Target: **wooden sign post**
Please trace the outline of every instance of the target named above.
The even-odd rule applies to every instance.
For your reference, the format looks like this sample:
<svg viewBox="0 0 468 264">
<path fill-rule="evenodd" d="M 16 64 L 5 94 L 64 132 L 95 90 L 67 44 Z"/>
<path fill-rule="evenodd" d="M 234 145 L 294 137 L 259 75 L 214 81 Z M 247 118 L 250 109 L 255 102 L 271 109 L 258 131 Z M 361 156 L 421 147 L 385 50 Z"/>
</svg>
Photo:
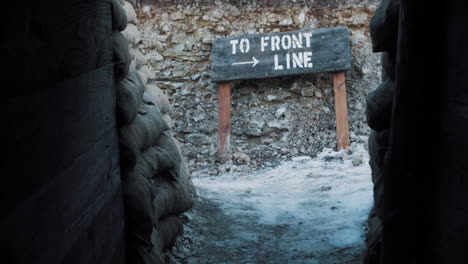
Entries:
<svg viewBox="0 0 468 264">
<path fill-rule="evenodd" d="M 345 72 L 333 73 L 334 92 L 335 96 L 335 104 L 336 122 L 337 142 L 337 146 L 338 150 L 347 148 L 349 145 L 349 134 L 348 119 L 347 104 L 346 93 Z"/>
<path fill-rule="evenodd" d="M 231 85 L 229 82 L 219 84 L 218 101 L 219 102 L 218 109 L 218 149 L 220 158 L 223 162 L 229 159 L 230 149 L 231 113 L 231 104 L 230 100 L 231 90 Z"/>
<path fill-rule="evenodd" d="M 338 149 L 346 148 L 349 144 L 349 137 L 346 98 L 345 71 L 351 69 L 351 57 L 349 45 L 349 33 L 346 27 L 306 30 L 266 34 L 253 34 L 217 39 L 212 42 L 212 81 L 219 82 L 219 153 L 221 160 L 229 159 L 230 123 L 230 86 L 229 81 L 238 80 L 253 79 L 324 72 L 333 72 L 335 99 L 335 106 L 337 122 L 337 143 Z"/>
</svg>

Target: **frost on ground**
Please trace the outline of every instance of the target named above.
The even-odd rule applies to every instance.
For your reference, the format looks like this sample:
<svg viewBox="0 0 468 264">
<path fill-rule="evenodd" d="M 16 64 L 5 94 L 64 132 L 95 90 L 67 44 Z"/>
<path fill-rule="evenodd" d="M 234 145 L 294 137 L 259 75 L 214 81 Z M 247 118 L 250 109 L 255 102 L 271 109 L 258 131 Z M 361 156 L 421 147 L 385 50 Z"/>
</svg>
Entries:
<svg viewBox="0 0 468 264">
<path fill-rule="evenodd" d="M 336 152 L 326 149 L 314 158 L 308 157 L 299 157 L 283 163 L 276 167 L 253 172 L 249 174 L 225 174 L 220 176 L 195 178 L 194 182 L 198 189 L 199 197 L 194 209 L 187 215 L 186 234 L 176 245 L 172 257 L 177 263 L 234 263 L 325 263 L 360 263 L 360 257 L 363 249 L 366 227 L 365 222 L 372 205 L 372 184 L 367 152 L 362 145 L 355 145 L 346 151 Z"/>
</svg>

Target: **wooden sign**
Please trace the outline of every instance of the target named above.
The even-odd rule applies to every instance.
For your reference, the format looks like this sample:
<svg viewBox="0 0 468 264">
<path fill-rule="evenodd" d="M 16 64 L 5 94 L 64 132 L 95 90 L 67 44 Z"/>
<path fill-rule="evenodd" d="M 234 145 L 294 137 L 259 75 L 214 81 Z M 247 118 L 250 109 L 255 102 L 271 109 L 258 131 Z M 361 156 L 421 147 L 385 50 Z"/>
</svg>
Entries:
<svg viewBox="0 0 468 264">
<path fill-rule="evenodd" d="M 334 84 L 337 139 L 337 149 L 346 149 L 349 145 L 349 135 L 345 75 L 344 71 L 351 69 L 351 59 L 348 28 L 344 27 L 295 31 L 278 33 L 245 35 L 213 40 L 211 57 L 212 67 L 211 77 L 213 82 L 219 82 L 218 139 L 219 158 L 224 161 L 229 159 L 230 143 L 230 92 L 231 88 L 230 81 L 236 80 L 274 77 L 323 72 L 333 72 L 333 80 Z"/>
<path fill-rule="evenodd" d="M 262 78 L 322 72 L 337 72 L 351 69 L 351 59 L 348 28 L 344 27 L 294 31 L 277 33 L 244 35 L 213 40 L 211 57 L 212 69 L 211 77 L 213 82 L 221 82 L 237 80 Z"/>
</svg>

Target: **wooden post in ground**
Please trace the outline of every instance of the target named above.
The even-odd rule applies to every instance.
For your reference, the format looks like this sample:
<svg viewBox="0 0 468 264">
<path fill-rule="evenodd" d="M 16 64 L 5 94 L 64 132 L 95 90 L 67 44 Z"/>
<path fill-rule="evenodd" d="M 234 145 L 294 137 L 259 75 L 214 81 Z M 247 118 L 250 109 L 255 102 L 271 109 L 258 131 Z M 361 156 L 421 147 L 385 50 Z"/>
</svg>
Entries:
<svg viewBox="0 0 468 264">
<path fill-rule="evenodd" d="M 333 73 L 333 77 L 335 100 L 336 123 L 337 139 L 337 148 L 338 150 L 347 148 L 350 144 L 349 137 L 348 114 L 347 108 L 346 89 L 345 76 L 345 72 L 340 72 L 336 73 Z"/>
<path fill-rule="evenodd" d="M 218 100 L 219 104 L 218 113 L 219 120 L 218 121 L 218 153 L 221 161 L 225 161 L 229 159 L 230 151 L 230 142 L 231 120 L 231 104 L 230 100 L 231 88 L 231 83 L 220 83 L 218 91 Z"/>
</svg>

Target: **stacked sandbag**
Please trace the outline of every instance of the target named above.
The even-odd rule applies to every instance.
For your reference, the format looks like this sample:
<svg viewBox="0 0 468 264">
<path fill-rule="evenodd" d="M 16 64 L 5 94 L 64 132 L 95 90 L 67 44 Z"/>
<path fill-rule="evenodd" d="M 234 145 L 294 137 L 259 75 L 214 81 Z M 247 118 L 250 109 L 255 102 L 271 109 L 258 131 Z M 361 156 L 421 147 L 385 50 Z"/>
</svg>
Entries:
<svg viewBox="0 0 468 264">
<path fill-rule="evenodd" d="M 384 180 L 383 175 L 386 169 L 385 157 L 390 143 L 390 133 L 392 114 L 392 109 L 395 86 L 395 75 L 397 47 L 398 25 L 398 20 L 400 0 L 383 0 L 380 5 L 376 10 L 370 22 L 370 31 L 371 33 L 373 52 L 381 52 L 382 74 L 382 83 L 373 91 L 368 94 L 366 98 L 366 114 L 367 122 L 371 130 L 368 143 L 370 159 L 369 163 L 372 171 L 372 180 L 374 184 L 373 192 L 374 196 L 374 206 L 369 215 L 368 222 L 369 230 L 368 235 L 366 240 L 367 246 L 364 256 L 364 263 L 371 264 L 382 263 L 382 227 L 384 195 Z"/>
<path fill-rule="evenodd" d="M 146 87 L 146 91 L 155 101 L 154 103 L 159 106 L 160 106 L 160 110 L 163 115 L 164 120 L 165 120 L 168 125 L 168 126 L 172 128 L 173 124 L 173 122 L 171 118 L 171 108 L 170 103 L 167 96 L 165 94 L 160 88 L 154 85 L 147 85 Z"/>
<path fill-rule="evenodd" d="M 141 41 L 141 34 L 138 29 L 138 19 L 135 10 L 136 6 L 135 5 L 136 1 L 130 1 L 118 0 L 123 2 L 123 10 L 126 15 L 126 20 L 128 23 L 122 33 L 123 38 L 127 40 L 127 50 L 129 50 L 129 54 L 128 58 L 130 61 L 130 65 L 137 70 L 144 84 L 147 84 L 150 80 L 155 78 L 155 74 L 154 72 L 148 63 L 148 59 L 139 48 Z M 146 91 L 153 96 L 156 104 L 159 107 L 164 119 L 170 128 L 174 125 L 170 115 L 170 104 L 168 98 L 160 88 L 154 85 L 146 85 Z"/>
<path fill-rule="evenodd" d="M 126 15 L 127 21 L 128 23 L 122 33 L 125 38 L 128 41 L 131 61 L 131 66 L 137 69 L 145 84 L 146 84 L 149 79 L 154 79 L 155 75 L 151 68 L 148 64 L 148 60 L 146 56 L 142 53 L 138 46 L 141 44 L 141 34 L 138 29 L 138 20 L 137 15 L 135 9 L 136 8 L 135 3 L 137 1 L 123 1 L 123 9 Z"/>
<path fill-rule="evenodd" d="M 141 57 L 137 63 L 130 54 L 138 49 L 132 49 L 132 40 L 129 36 L 134 33 L 128 32 L 130 23 L 137 23 L 133 7 L 129 2 L 120 3 L 120 0 L 113 0 L 114 46 L 114 68 L 117 84 L 117 100 L 116 111 L 119 134 L 120 160 L 121 173 L 124 198 L 126 229 L 126 254 L 128 263 L 149 263 L 153 264 L 166 263 L 163 252 L 174 244 L 175 239 L 183 233 L 183 223 L 178 216 L 193 207 L 194 188 L 184 159 L 177 141 L 173 136 L 168 122 L 172 122 L 170 118 L 170 104 L 163 92 L 156 86 L 146 85 L 147 81 L 138 69 L 131 64 L 137 64 L 141 66 Z M 125 27 L 121 25 L 126 21 L 130 22 Z"/>
</svg>

